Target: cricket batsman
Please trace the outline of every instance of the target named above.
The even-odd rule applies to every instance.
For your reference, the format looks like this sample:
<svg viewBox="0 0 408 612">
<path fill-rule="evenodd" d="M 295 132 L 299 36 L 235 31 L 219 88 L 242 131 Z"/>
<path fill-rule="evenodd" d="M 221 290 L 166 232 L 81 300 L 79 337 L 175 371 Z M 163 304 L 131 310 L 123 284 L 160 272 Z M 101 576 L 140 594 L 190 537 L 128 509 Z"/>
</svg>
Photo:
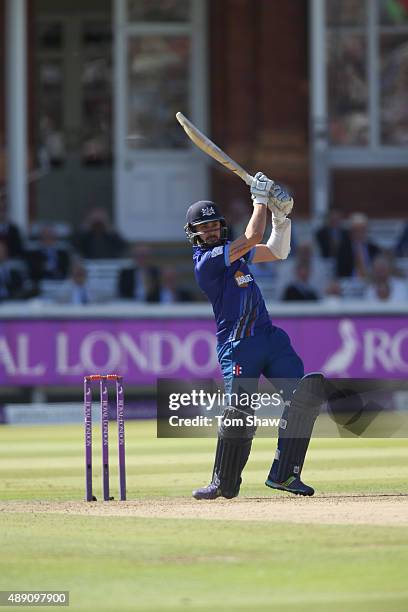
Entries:
<svg viewBox="0 0 408 612">
<path fill-rule="evenodd" d="M 314 424 L 320 410 L 323 382 L 321 374 L 304 375 L 303 362 L 293 348 L 286 332 L 272 324 L 262 296 L 249 267 L 250 263 L 269 262 L 286 259 L 290 251 L 291 221 L 287 216 L 293 209 L 293 200 L 285 190 L 259 171 L 253 179 L 250 189 L 253 202 L 253 212 L 244 234 L 232 242 L 227 239 L 228 230 L 226 222 L 217 205 L 211 201 L 198 201 L 187 209 L 185 231 L 193 247 L 194 270 L 197 282 L 212 304 L 217 326 L 217 355 L 224 379 L 225 393 L 238 394 L 249 388 L 256 391 L 261 374 L 270 379 L 286 379 L 292 382 L 280 424 L 277 451 L 265 484 L 269 487 L 305 496 L 313 495 L 314 489 L 301 481 L 301 473 Z M 246 416 L 252 412 L 239 406 L 228 406 L 223 413 L 219 430 L 212 480 L 208 486 L 193 491 L 193 498 L 211 500 L 219 497 L 232 498 L 239 494 L 242 473 L 250 453 L 255 427 L 246 424 Z M 272 232 L 266 244 L 259 244 L 264 235 L 268 208 L 272 214 Z M 243 423 L 237 426 L 229 423 Z"/>
</svg>

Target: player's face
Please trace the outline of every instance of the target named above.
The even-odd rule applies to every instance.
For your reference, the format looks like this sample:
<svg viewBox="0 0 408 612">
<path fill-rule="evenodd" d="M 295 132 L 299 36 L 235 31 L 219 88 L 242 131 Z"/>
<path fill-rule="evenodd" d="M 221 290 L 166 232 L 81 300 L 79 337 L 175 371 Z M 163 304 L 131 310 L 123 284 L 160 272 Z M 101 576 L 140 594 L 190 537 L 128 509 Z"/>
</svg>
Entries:
<svg viewBox="0 0 408 612">
<path fill-rule="evenodd" d="M 200 239 L 207 244 L 216 244 L 220 240 L 221 232 L 221 225 L 219 221 L 213 221 L 205 223 L 199 224 L 195 227 L 197 232 L 200 232 Z"/>
</svg>

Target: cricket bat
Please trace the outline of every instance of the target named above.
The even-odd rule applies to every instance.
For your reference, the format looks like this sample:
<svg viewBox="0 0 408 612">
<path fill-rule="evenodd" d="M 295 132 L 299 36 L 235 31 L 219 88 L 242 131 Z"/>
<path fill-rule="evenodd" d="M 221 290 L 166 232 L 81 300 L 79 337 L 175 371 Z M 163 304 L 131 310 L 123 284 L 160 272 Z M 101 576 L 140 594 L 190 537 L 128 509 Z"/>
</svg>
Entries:
<svg viewBox="0 0 408 612">
<path fill-rule="evenodd" d="M 253 178 L 246 170 L 230 157 L 206 136 L 191 122 L 180 112 L 177 112 L 176 117 L 179 122 L 189 137 L 197 147 L 241 178 L 247 185 L 251 185 Z"/>
</svg>

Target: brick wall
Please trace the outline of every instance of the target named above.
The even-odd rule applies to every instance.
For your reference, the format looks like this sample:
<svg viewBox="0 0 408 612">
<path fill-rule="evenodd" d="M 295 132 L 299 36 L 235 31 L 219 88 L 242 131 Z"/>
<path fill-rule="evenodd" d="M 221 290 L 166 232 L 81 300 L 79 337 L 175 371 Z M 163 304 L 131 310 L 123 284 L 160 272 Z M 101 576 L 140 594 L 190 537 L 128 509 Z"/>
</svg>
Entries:
<svg viewBox="0 0 408 612">
<path fill-rule="evenodd" d="M 347 214 L 357 210 L 365 213 L 370 217 L 384 217 L 407 218 L 408 186 L 408 168 L 394 168 L 392 169 L 339 169 L 332 172 L 331 191 L 331 198 L 334 206 L 341 209 Z"/>
</svg>

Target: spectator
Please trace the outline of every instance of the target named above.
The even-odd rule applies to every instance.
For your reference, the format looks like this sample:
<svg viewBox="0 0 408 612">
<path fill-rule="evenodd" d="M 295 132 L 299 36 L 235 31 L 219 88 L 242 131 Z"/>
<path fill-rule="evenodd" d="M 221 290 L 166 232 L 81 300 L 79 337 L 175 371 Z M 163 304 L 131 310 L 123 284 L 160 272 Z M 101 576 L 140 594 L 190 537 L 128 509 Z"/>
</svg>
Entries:
<svg viewBox="0 0 408 612">
<path fill-rule="evenodd" d="M 309 240 L 304 240 L 298 244 L 296 258 L 297 261 L 301 261 L 309 264 L 311 269 L 314 252 L 313 254 L 313 245 Z"/>
<path fill-rule="evenodd" d="M 131 267 L 121 270 L 119 275 L 118 292 L 120 298 L 131 299 L 142 302 L 160 302 L 160 278 L 158 268 L 151 263 L 151 249 L 148 245 L 138 244 L 134 244 L 131 250 L 131 254 L 133 262 Z"/>
<path fill-rule="evenodd" d="M 405 226 L 397 243 L 396 250 L 396 256 L 399 257 L 408 257 L 408 222 Z"/>
<path fill-rule="evenodd" d="M 295 278 L 293 282 L 288 285 L 284 291 L 282 299 L 285 301 L 315 301 L 319 299 L 319 297 L 315 289 L 310 284 L 310 264 L 308 260 L 298 259 L 295 266 Z"/>
<path fill-rule="evenodd" d="M 187 289 L 180 286 L 178 282 L 178 277 L 176 269 L 173 267 L 167 267 L 163 269 L 161 278 L 160 301 L 162 303 L 189 302 L 193 301 L 193 294 Z"/>
<path fill-rule="evenodd" d="M 58 296 L 58 301 L 63 303 L 78 304 L 87 304 L 96 301 L 90 290 L 87 279 L 87 273 L 86 269 L 80 260 L 75 260 L 72 265 L 69 278 L 62 284 Z"/>
<path fill-rule="evenodd" d="M 24 290 L 24 278 L 22 273 L 17 269 L 13 268 L 13 267 L 8 256 L 8 247 L 6 242 L 0 241 L 0 300 L 21 299 L 27 297 Z"/>
<path fill-rule="evenodd" d="M 319 249 L 321 257 L 326 258 L 336 258 L 340 245 L 347 237 L 347 231 L 342 226 L 342 217 L 341 213 L 338 209 L 332 208 L 327 215 L 326 223 L 316 232 L 316 239 Z"/>
<path fill-rule="evenodd" d="M 117 232 L 110 228 L 106 212 L 102 209 L 94 209 L 90 214 L 86 223 L 87 229 L 79 233 L 78 237 L 74 242 L 75 247 L 84 258 L 89 259 L 97 259 L 122 257 L 125 245 L 125 241 L 121 238 Z"/>
<path fill-rule="evenodd" d="M 44 226 L 40 232 L 38 248 L 30 252 L 27 262 L 30 271 L 30 275 L 33 281 L 37 282 L 43 279 L 53 279 L 57 280 L 66 278 L 69 270 L 69 255 L 66 249 L 58 245 L 57 237 L 54 228 L 50 226 Z"/>
<path fill-rule="evenodd" d="M 408 300 L 408 281 L 394 278 L 392 276 L 392 267 L 389 259 L 384 256 L 380 255 L 375 258 L 373 265 L 371 282 L 366 293 L 367 300 L 375 300 L 391 302 L 403 302 Z"/>
<path fill-rule="evenodd" d="M 368 219 L 364 214 L 356 213 L 350 216 L 350 234 L 343 239 L 339 247 L 336 260 L 336 273 L 338 277 L 348 277 L 352 276 L 362 279 L 366 279 L 370 273 L 372 262 L 375 256 L 381 251 L 376 245 L 369 241 L 367 237 Z"/>
<path fill-rule="evenodd" d="M 7 245 L 8 251 L 8 256 L 11 258 L 23 256 L 23 249 L 22 240 L 19 228 L 8 219 L 7 202 L 4 193 L 0 193 L 0 240 L 4 241 Z"/>
<path fill-rule="evenodd" d="M 340 284 L 337 279 L 331 279 L 326 286 L 324 291 L 325 301 L 330 302 L 338 302 L 342 297 L 342 289 Z"/>
</svg>

